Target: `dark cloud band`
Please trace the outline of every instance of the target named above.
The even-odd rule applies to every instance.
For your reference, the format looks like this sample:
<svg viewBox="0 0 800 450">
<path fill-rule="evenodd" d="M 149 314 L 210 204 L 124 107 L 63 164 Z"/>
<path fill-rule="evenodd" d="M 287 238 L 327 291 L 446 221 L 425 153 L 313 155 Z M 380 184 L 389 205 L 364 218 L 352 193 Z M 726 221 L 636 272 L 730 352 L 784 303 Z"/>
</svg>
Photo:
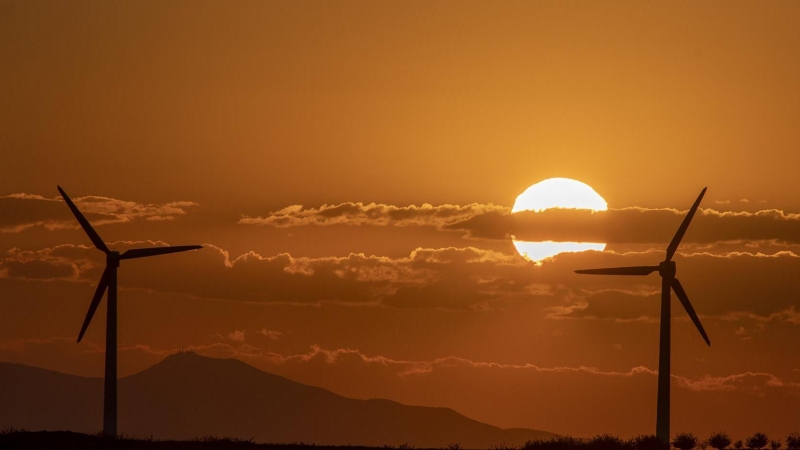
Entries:
<svg viewBox="0 0 800 450">
<path fill-rule="evenodd" d="M 243 217 L 238 224 L 279 227 L 346 225 L 351 226 L 394 226 L 403 227 L 424 226 L 461 233 L 470 238 L 502 240 L 514 237 L 519 240 L 534 241 L 603 242 L 611 244 L 668 243 L 681 221 L 686 211 L 632 207 L 597 212 L 571 209 L 552 209 L 537 213 L 528 211 L 511 214 L 510 208 L 492 204 L 400 206 L 381 204 L 343 203 L 336 205 L 324 205 L 318 208 L 305 208 L 297 204 L 261 217 Z M 697 213 L 684 242 L 707 243 L 737 241 L 777 241 L 800 244 L 800 215 L 772 209 L 753 212 L 720 211 L 708 208 Z"/>
</svg>

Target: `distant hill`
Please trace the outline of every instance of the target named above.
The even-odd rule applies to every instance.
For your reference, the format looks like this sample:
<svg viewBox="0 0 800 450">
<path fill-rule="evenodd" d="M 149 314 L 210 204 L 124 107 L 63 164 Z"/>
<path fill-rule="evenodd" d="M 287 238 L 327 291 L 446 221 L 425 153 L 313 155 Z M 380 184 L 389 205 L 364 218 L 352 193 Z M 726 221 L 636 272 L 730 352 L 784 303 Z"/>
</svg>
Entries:
<svg viewBox="0 0 800 450">
<path fill-rule="evenodd" d="M 387 400 L 358 400 L 343 397 L 321 388 L 305 385 L 262 371 L 235 359 L 214 359 L 187 352 L 169 356 L 159 363 L 139 373 L 119 380 L 119 429 L 121 433 L 139 437 L 181 440 L 205 436 L 232 437 L 279 443 L 301 442 L 322 445 L 356 445 L 375 446 L 408 444 L 417 447 L 444 447 L 458 442 L 464 448 L 488 448 L 501 445 L 520 445 L 529 440 L 550 438 L 552 433 L 526 429 L 502 429 L 470 419 L 450 409 L 410 406 Z M 11 427 L 32 430 L 69 430 L 87 433 L 99 432 L 102 422 L 102 379 L 73 376 L 38 368 L 10 363 L 0 363 L 0 428 Z"/>
</svg>

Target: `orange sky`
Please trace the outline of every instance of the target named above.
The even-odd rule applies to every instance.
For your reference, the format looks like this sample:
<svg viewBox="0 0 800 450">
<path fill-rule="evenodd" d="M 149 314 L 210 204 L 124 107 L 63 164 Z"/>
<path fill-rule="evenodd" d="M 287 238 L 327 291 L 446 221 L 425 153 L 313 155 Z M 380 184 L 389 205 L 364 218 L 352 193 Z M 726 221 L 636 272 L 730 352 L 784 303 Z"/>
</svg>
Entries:
<svg viewBox="0 0 800 450">
<path fill-rule="evenodd" d="M 0 272 L 0 359 L 86 375 L 102 375 L 104 305 L 80 346 L 74 342 L 104 263 L 57 196 L 58 183 L 73 197 L 105 240 L 124 250 L 140 241 L 207 245 L 201 252 L 124 263 L 120 273 L 120 374 L 143 369 L 183 346 L 211 356 L 237 357 L 262 369 L 358 398 L 383 397 L 411 404 L 452 407 L 472 418 L 505 427 L 529 427 L 572 435 L 653 433 L 655 418 L 659 280 L 578 277 L 575 268 L 658 263 L 684 211 L 704 185 L 710 188 L 678 254 L 678 273 L 712 341 L 709 350 L 676 302 L 673 330 L 673 431 L 788 434 L 800 412 L 800 310 L 800 202 L 795 175 L 800 164 L 800 4 L 792 2 L 411 2 L 55 2 L 0 2 Z M 514 198 L 531 184 L 552 177 L 570 177 L 591 185 L 608 203 L 610 211 L 594 217 L 572 213 L 508 217 Z M 564 254 L 537 267 L 516 256 L 509 234 L 576 240 L 604 237 L 610 245 L 605 253 Z"/>
</svg>

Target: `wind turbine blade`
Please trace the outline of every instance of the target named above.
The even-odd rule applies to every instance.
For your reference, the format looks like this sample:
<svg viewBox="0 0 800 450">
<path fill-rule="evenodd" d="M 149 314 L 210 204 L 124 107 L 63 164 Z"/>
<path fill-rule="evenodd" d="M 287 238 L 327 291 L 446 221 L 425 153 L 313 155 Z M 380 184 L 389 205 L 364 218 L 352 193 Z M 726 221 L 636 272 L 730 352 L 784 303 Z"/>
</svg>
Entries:
<svg viewBox="0 0 800 450">
<path fill-rule="evenodd" d="M 648 275 L 653 272 L 659 270 L 659 266 L 634 266 L 630 267 L 624 267 L 608 268 L 594 269 L 576 270 L 575 273 L 582 274 L 609 275 Z"/>
<path fill-rule="evenodd" d="M 703 197 L 707 189 L 704 187 L 693 205 L 690 209 L 669 245 L 666 254 L 666 261 L 670 261 L 677 249 Z"/>
<path fill-rule="evenodd" d="M 688 297 L 681 284 L 677 278 L 673 278 L 672 283 L 672 287 L 691 319 L 708 345 L 710 346 L 710 341 L 702 325 L 689 300 Z"/>
<path fill-rule="evenodd" d="M 93 243 L 95 247 L 105 253 L 109 253 L 109 249 L 94 229 L 68 196 L 60 186 L 57 186 L 61 195 L 83 229 Z"/>
<path fill-rule="evenodd" d="M 77 342 L 80 342 L 86 331 L 101 300 L 108 286 L 111 268 L 107 266 L 100 280 L 91 303 L 77 340 Z"/>
<path fill-rule="evenodd" d="M 121 255 L 119 259 L 129 259 L 153 256 L 200 249 L 203 247 L 199 245 L 192 245 L 190 246 L 179 246 L 159 247 L 135 249 L 128 250 Z"/>
</svg>

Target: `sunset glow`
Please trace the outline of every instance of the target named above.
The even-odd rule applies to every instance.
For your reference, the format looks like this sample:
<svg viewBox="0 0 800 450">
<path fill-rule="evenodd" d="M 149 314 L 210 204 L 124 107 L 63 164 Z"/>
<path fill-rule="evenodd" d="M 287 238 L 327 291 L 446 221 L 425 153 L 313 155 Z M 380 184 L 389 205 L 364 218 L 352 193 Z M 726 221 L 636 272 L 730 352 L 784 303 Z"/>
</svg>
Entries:
<svg viewBox="0 0 800 450">
<path fill-rule="evenodd" d="M 800 52 L 800 1 L 741 2 L 377 0 L 373 1 L 0 0 L 0 361 L 0 429 L 57 430 L 94 434 L 103 431 L 168 440 L 215 436 L 264 442 L 409 448 L 518 449 L 536 435 L 633 437 L 655 433 L 657 422 L 706 441 L 714 431 L 727 431 L 735 443 L 758 431 L 781 440 L 800 429 Z"/>
</svg>

